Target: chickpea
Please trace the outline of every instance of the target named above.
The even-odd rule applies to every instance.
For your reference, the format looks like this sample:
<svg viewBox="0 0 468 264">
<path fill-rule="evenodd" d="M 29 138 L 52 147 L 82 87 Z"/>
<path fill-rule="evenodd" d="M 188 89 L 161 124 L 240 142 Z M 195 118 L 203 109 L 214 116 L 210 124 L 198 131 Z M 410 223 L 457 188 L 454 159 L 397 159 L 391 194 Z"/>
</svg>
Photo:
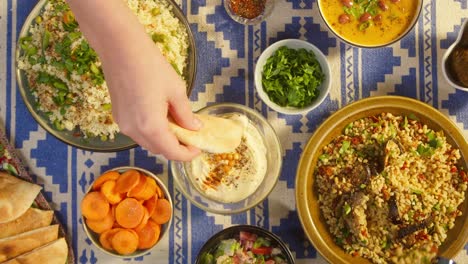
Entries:
<svg viewBox="0 0 468 264">
<path fill-rule="evenodd" d="M 342 4 L 347 7 L 349 8 L 353 6 L 353 1 L 351 0 L 341 0 Z"/>
<path fill-rule="evenodd" d="M 234 155 L 233 155 L 235 160 L 239 160 L 240 159 L 240 155 L 238 153 L 234 153 Z"/>
<path fill-rule="evenodd" d="M 350 16 L 347 14 L 341 14 L 339 17 L 339 23 L 341 24 L 345 24 L 349 22 L 350 20 Z"/>
<path fill-rule="evenodd" d="M 229 160 L 233 160 L 233 154 L 231 153 L 230 152 L 227 156 L 228 161 Z"/>
<path fill-rule="evenodd" d="M 385 11 L 388 10 L 389 7 L 388 6 L 385 1 L 386 0 L 379 0 L 378 2 L 378 6 L 379 6 L 381 10 Z"/>
<path fill-rule="evenodd" d="M 372 16 L 367 12 L 363 14 L 360 18 L 360 22 L 364 22 L 368 21 L 372 19 Z"/>
</svg>

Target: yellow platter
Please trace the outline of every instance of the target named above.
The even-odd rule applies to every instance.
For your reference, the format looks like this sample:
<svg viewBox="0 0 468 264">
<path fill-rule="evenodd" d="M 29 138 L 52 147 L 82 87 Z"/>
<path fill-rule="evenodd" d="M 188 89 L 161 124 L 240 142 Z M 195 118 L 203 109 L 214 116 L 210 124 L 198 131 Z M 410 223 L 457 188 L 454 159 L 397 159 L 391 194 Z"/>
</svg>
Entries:
<svg viewBox="0 0 468 264">
<path fill-rule="evenodd" d="M 461 166 L 468 169 L 468 143 L 459 129 L 449 118 L 434 108 L 424 103 L 414 99 L 397 96 L 380 96 L 364 99 L 348 105 L 331 115 L 315 132 L 306 145 L 299 162 L 296 178 L 296 201 L 299 217 L 303 228 L 308 238 L 320 254 L 331 263 L 371 263 L 367 259 L 360 257 L 353 257 L 336 244 L 320 211 L 317 191 L 314 186 L 314 178 L 313 173 L 319 156 L 323 147 L 341 134 L 346 125 L 352 121 L 384 112 L 389 112 L 396 115 L 405 115 L 414 114 L 427 126 L 437 131 L 443 130 L 448 142 L 461 151 Z M 452 259 L 465 245 L 468 240 L 468 192 L 465 192 L 465 201 L 459 207 L 463 214 L 455 220 L 455 225 L 448 233 L 448 237 L 439 248 L 439 255 Z"/>
</svg>

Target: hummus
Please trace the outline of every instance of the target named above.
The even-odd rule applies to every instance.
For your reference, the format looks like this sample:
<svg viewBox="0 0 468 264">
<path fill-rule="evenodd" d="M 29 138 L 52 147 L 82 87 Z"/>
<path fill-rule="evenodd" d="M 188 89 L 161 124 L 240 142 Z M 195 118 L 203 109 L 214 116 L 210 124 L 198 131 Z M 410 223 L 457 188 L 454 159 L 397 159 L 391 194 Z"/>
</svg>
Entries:
<svg viewBox="0 0 468 264">
<path fill-rule="evenodd" d="M 186 170 L 196 186 L 203 194 L 209 198 L 220 202 L 231 203 L 240 201 L 251 195 L 259 186 L 265 177 L 267 164 L 266 149 L 262 136 L 255 126 L 251 123 L 245 115 L 233 114 L 223 117 L 231 119 L 240 119 L 244 121 L 245 126 L 241 142 L 234 152 L 217 154 L 204 152 L 190 162 L 186 164 Z"/>
</svg>

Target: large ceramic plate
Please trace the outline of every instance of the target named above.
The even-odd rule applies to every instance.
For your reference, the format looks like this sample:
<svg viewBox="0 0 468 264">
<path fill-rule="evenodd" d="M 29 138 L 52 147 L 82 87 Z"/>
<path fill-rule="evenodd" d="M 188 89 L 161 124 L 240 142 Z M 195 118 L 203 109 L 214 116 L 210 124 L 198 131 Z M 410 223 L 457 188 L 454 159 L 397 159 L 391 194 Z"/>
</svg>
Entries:
<svg viewBox="0 0 468 264">
<path fill-rule="evenodd" d="M 0 170 L 4 170 L 10 174 L 29 182 L 33 182 L 32 179 L 25 169 L 23 165 L 17 155 L 15 150 L 9 143 L 6 138 L 4 133 L 0 127 Z M 71 236 L 67 236 L 66 229 L 59 221 L 55 213 L 51 224 L 59 224 L 59 237 L 65 237 L 67 243 L 68 249 L 68 257 L 67 264 L 71 264 L 75 263 L 74 251 L 71 242 Z M 44 210 L 52 210 L 49 204 L 43 195 L 41 190 L 36 198 L 34 202 L 34 207 Z"/>
<path fill-rule="evenodd" d="M 394 96 L 382 96 L 360 100 L 341 109 L 330 116 L 315 132 L 308 142 L 301 156 L 296 177 L 296 202 L 300 220 L 308 238 L 319 252 L 331 263 L 371 263 L 366 259 L 359 257 L 353 257 L 335 244 L 334 239 L 331 235 L 319 208 L 318 194 L 314 186 L 314 170 L 322 148 L 340 134 L 347 124 L 358 119 L 385 112 L 389 112 L 398 115 L 408 115 L 413 113 L 425 124 L 437 131 L 443 130 L 449 143 L 460 150 L 462 156 L 460 165 L 468 169 L 468 145 L 465 138 L 453 122 L 440 112 L 425 103 L 409 98 Z M 439 254 L 448 258 L 452 258 L 466 245 L 468 238 L 468 192 L 465 192 L 465 201 L 459 207 L 463 214 L 456 219 L 454 228 L 449 231 L 448 236 L 439 249 Z"/>
<path fill-rule="evenodd" d="M 35 107 L 36 100 L 30 91 L 30 87 L 25 72 L 17 67 L 16 74 L 18 85 L 23 99 L 29 111 L 37 122 L 47 131 L 65 143 L 82 149 L 96 151 L 107 152 L 111 152 L 123 150 L 135 147 L 137 144 L 130 138 L 120 133 L 117 133 L 114 140 L 103 141 L 98 137 L 84 139 L 82 136 L 75 136 L 79 133 L 78 129 L 71 131 L 64 130 L 60 131 L 54 128 L 44 113 L 37 110 Z M 183 13 L 177 4 L 171 0 L 167 0 L 172 7 L 172 12 L 182 23 L 186 29 L 188 34 L 189 46 L 187 65 L 183 74 L 187 84 L 187 94 L 190 95 L 194 84 L 196 72 L 196 50 L 194 38 L 187 20 Z M 23 26 L 18 39 L 29 35 L 29 29 L 35 18 L 43 12 L 47 0 L 40 0 L 28 16 Z M 16 51 L 16 62 L 22 53 L 18 44 Z"/>
</svg>

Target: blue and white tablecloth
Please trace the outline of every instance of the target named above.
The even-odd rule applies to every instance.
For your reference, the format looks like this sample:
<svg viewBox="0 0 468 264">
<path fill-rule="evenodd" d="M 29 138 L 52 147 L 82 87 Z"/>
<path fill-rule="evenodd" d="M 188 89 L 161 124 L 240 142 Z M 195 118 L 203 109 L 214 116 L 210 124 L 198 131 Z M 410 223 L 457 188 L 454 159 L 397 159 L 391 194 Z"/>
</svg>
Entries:
<svg viewBox="0 0 468 264">
<path fill-rule="evenodd" d="M 277 0 L 273 14 L 264 22 L 255 26 L 244 26 L 232 21 L 224 9 L 222 0 L 182 0 L 181 5 L 195 35 L 198 52 L 198 70 L 196 82 L 191 98 L 195 110 L 214 102 L 236 102 L 255 109 L 267 117 L 278 133 L 285 151 L 283 171 L 276 187 L 267 200 L 247 212 L 232 216 L 224 216 L 207 213 L 190 204 L 175 187 L 166 160 L 151 154 L 141 148 L 115 153 L 95 153 L 81 150 L 65 145 L 39 126 L 29 113 L 19 93 L 15 77 L 14 51 L 18 33 L 26 17 L 36 3 L 36 0 L 0 0 L 0 126 L 4 127 L 11 143 L 16 147 L 33 178 L 44 187 L 46 197 L 53 205 L 72 238 L 77 263 L 120 263 L 124 262 L 103 254 L 87 239 L 82 227 L 79 210 L 79 202 L 91 180 L 104 171 L 117 166 L 132 165 L 142 167 L 160 175 L 168 185 L 171 191 L 175 207 L 173 223 L 170 233 L 150 255 L 127 261 L 131 263 L 192 263 L 202 245 L 210 236 L 226 227 L 237 224 L 250 224 L 265 227 L 280 236 L 290 247 L 299 263 L 324 263 L 325 261 L 311 245 L 304 235 L 295 209 L 294 186 L 296 168 L 303 147 L 317 126 L 334 111 L 356 100 L 376 95 L 395 94 L 416 98 L 437 108 L 456 122 L 468 139 L 468 93 L 451 88 L 444 79 L 439 65 L 444 52 L 455 39 L 462 23 L 468 16 L 468 0 L 424 0 L 422 12 L 417 25 L 405 38 L 391 46 L 378 49 L 360 49 L 349 46 L 338 41 L 322 21 L 315 0 Z M 284 38 L 297 38 L 306 40 L 319 47 L 331 63 L 333 86 L 324 104 L 305 115 L 286 116 L 272 111 L 261 102 L 255 92 L 253 78 L 255 62 L 262 51 L 270 44 Z M 468 263 L 467 246 L 457 256 L 458 263 Z"/>
</svg>

